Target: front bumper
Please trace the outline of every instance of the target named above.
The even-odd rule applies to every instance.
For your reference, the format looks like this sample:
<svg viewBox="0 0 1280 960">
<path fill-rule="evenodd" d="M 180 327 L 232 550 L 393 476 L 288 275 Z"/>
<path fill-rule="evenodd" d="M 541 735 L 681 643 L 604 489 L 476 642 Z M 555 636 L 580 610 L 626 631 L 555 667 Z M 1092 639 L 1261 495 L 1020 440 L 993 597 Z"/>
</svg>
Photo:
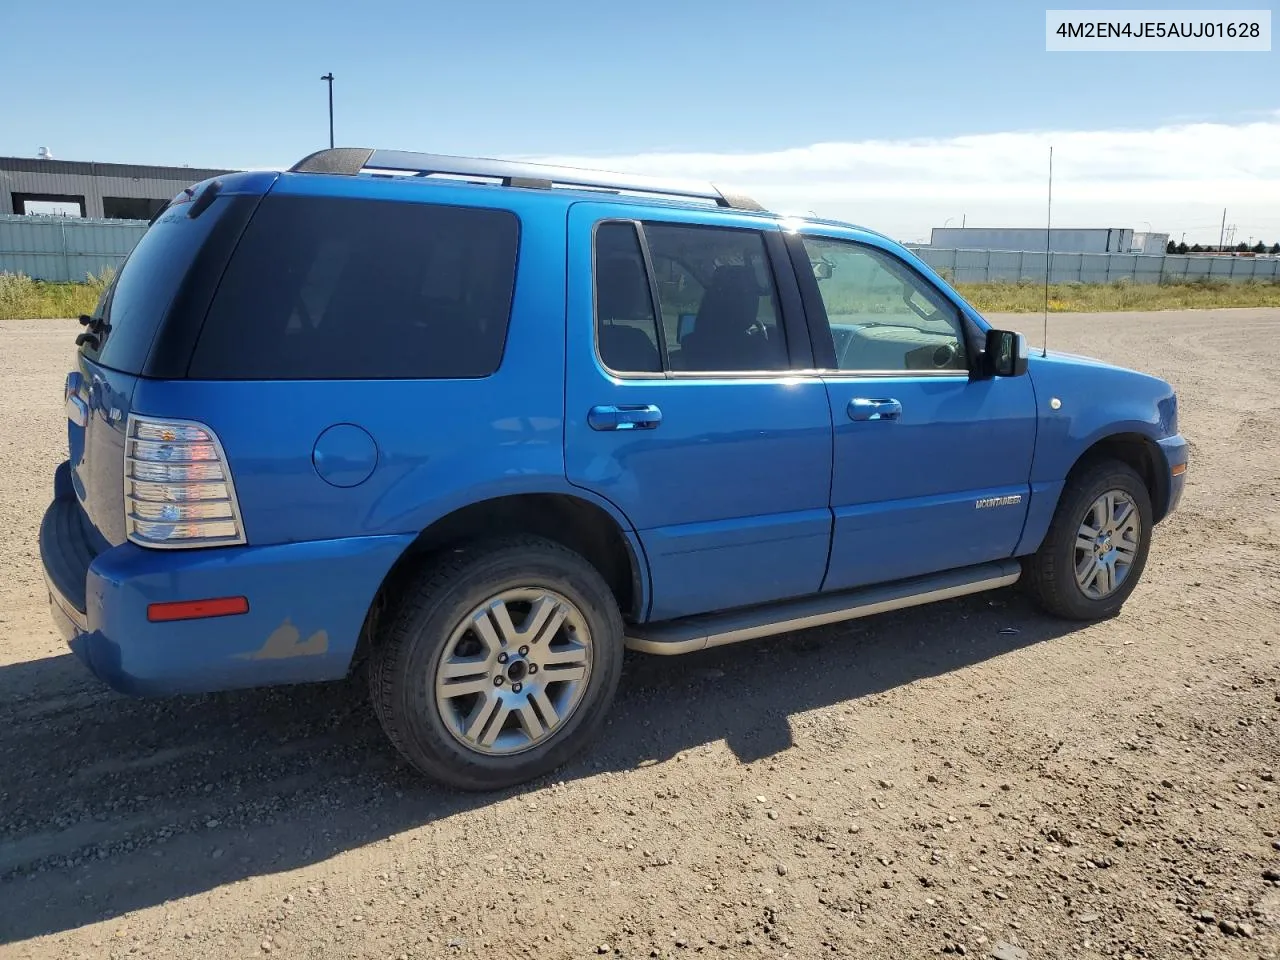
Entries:
<svg viewBox="0 0 1280 960">
<path fill-rule="evenodd" d="M 1188 443 L 1182 435 L 1179 434 L 1157 441 L 1164 456 L 1168 479 L 1168 493 L 1161 518 L 1167 516 L 1176 509 L 1183 495 L 1188 464 Z"/>
<path fill-rule="evenodd" d="M 381 581 L 414 536 L 363 537 L 276 545 L 157 551 L 126 543 L 90 556 L 85 569 L 83 594 L 77 595 L 74 577 L 67 571 L 68 555 L 85 555 L 73 542 L 79 527 L 53 522 L 80 508 L 76 500 L 56 497 L 41 526 L 41 551 L 53 620 L 73 651 L 95 675 L 117 690 L 136 695 L 164 695 L 338 679 L 346 674 L 369 607 Z M 166 622 L 150 622 L 147 611 L 150 604 L 232 596 L 249 598 L 247 614 Z"/>
</svg>

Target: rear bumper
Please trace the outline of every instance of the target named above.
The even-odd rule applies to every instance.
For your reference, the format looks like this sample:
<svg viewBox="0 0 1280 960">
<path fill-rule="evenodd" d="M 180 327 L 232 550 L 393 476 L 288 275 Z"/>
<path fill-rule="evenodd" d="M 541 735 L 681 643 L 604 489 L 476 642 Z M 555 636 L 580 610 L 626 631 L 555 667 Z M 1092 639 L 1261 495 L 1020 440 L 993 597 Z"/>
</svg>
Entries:
<svg viewBox="0 0 1280 960">
<path fill-rule="evenodd" d="M 1167 516 L 1176 509 L 1183 495 L 1188 463 L 1188 443 L 1182 435 L 1178 434 L 1157 442 L 1164 456 L 1166 468 L 1168 472 L 1168 495 L 1160 518 Z"/>
<path fill-rule="evenodd" d="M 78 602 L 66 557 L 87 555 L 72 540 L 80 526 L 56 525 L 57 515 L 79 507 L 74 498 L 59 497 L 51 504 L 41 531 L 41 551 L 53 620 L 70 647 L 95 675 L 115 689 L 135 695 L 165 695 L 339 679 L 346 674 L 370 603 L 389 568 L 413 539 L 412 535 L 356 538 L 277 545 L 181 550 L 150 550 L 128 543 L 91 555 L 84 570 L 83 600 Z M 248 614 L 154 623 L 148 619 L 149 604 L 243 595 L 249 602 Z"/>
</svg>

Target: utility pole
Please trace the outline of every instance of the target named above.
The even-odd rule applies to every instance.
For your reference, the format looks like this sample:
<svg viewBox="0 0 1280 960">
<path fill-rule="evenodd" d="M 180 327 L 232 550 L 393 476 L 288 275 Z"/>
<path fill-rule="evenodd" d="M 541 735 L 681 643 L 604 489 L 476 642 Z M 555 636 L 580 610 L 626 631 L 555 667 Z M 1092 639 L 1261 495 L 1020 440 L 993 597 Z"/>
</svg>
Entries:
<svg viewBox="0 0 1280 960">
<path fill-rule="evenodd" d="M 967 214 L 963 214 L 962 217 L 962 229 L 964 229 L 966 225 L 967 221 Z"/>
<path fill-rule="evenodd" d="M 328 83 L 328 105 L 329 127 L 329 142 L 331 150 L 334 146 L 333 104 L 333 85 L 334 77 L 331 71 L 320 78 Z"/>
<path fill-rule="evenodd" d="M 1225 243 L 1225 232 L 1226 226 L 1225 221 L 1227 212 L 1226 208 L 1224 208 L 1222 220 L 1222 225 L 1220 231 L 1220 238 L 1219 251 L 1221 251 Z"/>
</svg>

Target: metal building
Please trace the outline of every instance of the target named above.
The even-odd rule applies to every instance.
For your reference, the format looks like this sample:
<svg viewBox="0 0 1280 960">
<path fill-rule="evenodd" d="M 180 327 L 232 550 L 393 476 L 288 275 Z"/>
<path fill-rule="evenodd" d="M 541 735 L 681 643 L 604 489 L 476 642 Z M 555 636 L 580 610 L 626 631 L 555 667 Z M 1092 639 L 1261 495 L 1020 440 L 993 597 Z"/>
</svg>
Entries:
<svg viewBox="0 0 1280 960">
<path fill-rule="evenodd" d="M 1133 236 L 1130 248 L 1127 252 L 1140 254 L 1153 255 L 1166 253 L 1170 237 L 1169 233 L 1143 232 L 1135 232 Z"/>
<path fill-rule="evenodd" d="M 80 217 L 148 220 L 168 201 L 188 185 L 232 171 L 184 167 L 169 167 L 24 158 L 0 157 L 0 214 L 54 212 L 48 208 L 55 206 L 58 212 Z"/>
<path fill-rule="evenodd" d="M 1032 252 L 1044 252 L 1046 248 L 1046 230 L 1042 228 L 944 228 L 932 229 L 930 246 L 942 248 Z M 1134 230 L 1126 228 L 1105 228 L 1083 229 L 1055 228 L 1049 231 L 1050 251 L 1065 253 L 1132 253 Z"/>
</svg>

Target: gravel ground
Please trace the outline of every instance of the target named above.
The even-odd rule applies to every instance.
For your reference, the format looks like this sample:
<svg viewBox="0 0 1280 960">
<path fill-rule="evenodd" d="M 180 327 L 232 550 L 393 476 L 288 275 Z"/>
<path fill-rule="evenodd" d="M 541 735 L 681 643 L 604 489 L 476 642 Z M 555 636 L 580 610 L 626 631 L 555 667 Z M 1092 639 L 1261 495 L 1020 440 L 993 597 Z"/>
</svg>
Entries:
<svg viewBox="0 0 1280 960">
<path fill-rule="evenodd" d="M 1053 346 L 1149 369 L 1176 384 L 1193 452 L 1184 507 L 1158 528 L 1145 580 L 1118 619 L 1084 628 L 1047 619 L 1012 590 L 679 659 L 629 658 L 613 720 L 600 747 L 549 782 L 491 796 L 455 795 L 414 779 L 382 738 L 355 684 L 154 701 L 132 701 L 104 690 L 67 654 L 49 625 L 34 533 L 66 441 L 59 396 L 75 324 L 57 321 L 0 322 L 0 371 L 8 398 L 0 414 L 0 956 L 7 957 L 654 957 L 1085 957 L 1276 957 L 1280 952 L 1280 653 L 1275 630 L 1280 618 L 1280 309 L 1054 317 Z"/>
</svg>

